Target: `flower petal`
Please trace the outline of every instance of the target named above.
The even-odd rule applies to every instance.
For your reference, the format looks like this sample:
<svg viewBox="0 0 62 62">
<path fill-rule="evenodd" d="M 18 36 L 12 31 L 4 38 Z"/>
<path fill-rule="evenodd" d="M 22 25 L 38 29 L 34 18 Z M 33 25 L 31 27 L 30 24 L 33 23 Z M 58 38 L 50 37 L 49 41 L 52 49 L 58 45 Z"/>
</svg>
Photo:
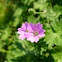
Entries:
<svg viewBox="0 0 62 62">
<path fill-rule="evenodd" d="M 22 28 L 25 32 L 26 31 L 28 24 L 27 22 L 26 22 L 22 24 Z"/>
<path fill-rule="evenodd" d="M 25 38 L 25 36 L 24 35 L 20 35 L 19 38 L 19 39 L 24 40 Z"/>
<path fill-rule="evenodd" d="M 44 37 L 46 35 L 44 34 L 38 34 L 38 37 Z"/>
<path fill-rule="evenodd" d="M 29 32 L 33 32 L 33 30 L 31 26 L 29 25 L 28 24 L 27 29 Z"/>
<path fill-rule="evenodd" d="M 24 34 L 26 32 L 22 31 L 19 31 L 16 33 L 20 34 Z"/>
<path fill-rule="evenodd" d="M 41 34 L 42 34 L 46 31 L 43 29 L 39 29 L 38 33 Z"/>
<path fill-rule="evenodd" d="M 30 41 L 33 43 L 35 40 L 36 39 L 32 36 L 31 36 L 26 39 Z"/>
<path fill-rule="evenodd" d="M 37 43 L 39 41 L 39 37 L 37 36 L 35 36 L 35 42 Z"/>
<path fill-rule="evenodd" d="M 31 36 L 34 36 L 34 34 L 29 32 L 25 32 L 24 36 L 27 38 Z"/>
</svg>

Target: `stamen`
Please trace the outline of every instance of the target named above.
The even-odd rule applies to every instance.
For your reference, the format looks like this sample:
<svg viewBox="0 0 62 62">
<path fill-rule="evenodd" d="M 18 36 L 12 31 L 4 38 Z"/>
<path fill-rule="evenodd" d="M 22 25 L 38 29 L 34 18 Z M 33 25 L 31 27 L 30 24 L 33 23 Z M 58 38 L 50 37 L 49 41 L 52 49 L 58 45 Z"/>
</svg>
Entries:
<svg viewBox="0 0 62 62">
<path fill-rule="evenodd" d="M 33 33 L 35 37 L 36 36 L 38 35 L 38 32 L 35 32 Z"/>
</svg>

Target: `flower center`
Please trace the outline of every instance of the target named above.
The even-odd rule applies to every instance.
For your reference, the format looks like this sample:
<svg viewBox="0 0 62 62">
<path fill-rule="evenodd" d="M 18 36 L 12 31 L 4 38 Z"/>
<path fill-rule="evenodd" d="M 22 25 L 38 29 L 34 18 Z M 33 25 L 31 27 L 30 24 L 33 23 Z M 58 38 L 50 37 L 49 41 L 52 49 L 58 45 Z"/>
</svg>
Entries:
<svg viewBox="0 0 62 62">
<path fill-rule="evenodd" d="M 38 32 L 35 32 L 33 33 L 35 37 L 36 36 L 38 35 Z"/>
<path fill-rule="evenodd" d="M 29 32 L 27 29 L 26 32 Z"/>
</svg>

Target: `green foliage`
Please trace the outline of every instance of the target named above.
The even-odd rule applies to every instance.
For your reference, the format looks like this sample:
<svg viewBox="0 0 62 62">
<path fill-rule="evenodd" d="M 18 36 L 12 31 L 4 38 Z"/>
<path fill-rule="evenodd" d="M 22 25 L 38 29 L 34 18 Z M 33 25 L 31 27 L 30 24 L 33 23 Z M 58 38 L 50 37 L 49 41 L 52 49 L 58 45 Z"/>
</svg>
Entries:
<svg viewBox="0 0 62 62">
<path fill-rule="evenodd" d="M 0 0 L 0 62 L 42 62 L 40 61 L 45 62 L 62 62 L 62 0 Z M 26 20 L 29 23 L 35 23 L 33 24 L 39 23 L 43 24 L 43 28 L 44 28 L 46 32 L 45 33 L 45 37 L 40 39 L 38 43 L 32 43 L 26 40 L 26 39 L 22 41 L 23 40 L 18 39 L 17 29 L 22 26 L 20 25 L 25 22 Z"/>
<path fill-rule="evenodd" d="M 62 21 L 58 22 L 56 23 L 55 21 L 51 23 L 47 28 L 48 28 L 50 29 L 46 31 L 46 35 L 45 40 L 49 47 L 49 49 L 53 48 L 51 47 L 55 45 L 58 46 L 62 46 L 62 31 L 60 25 L 62 24 L 59 22 L 62 22 Z"/>
</svg>

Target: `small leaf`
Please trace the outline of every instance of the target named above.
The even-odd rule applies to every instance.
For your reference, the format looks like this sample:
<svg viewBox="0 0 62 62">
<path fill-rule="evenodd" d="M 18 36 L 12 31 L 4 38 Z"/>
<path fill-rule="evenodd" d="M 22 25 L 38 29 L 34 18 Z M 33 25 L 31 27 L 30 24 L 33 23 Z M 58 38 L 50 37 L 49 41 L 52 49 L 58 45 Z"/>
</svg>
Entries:
<svg viewBox="0 0 62 62">
<path fill-rule="evenodd" d="M 22 8 L 17 8 L 15 11 L 14 16 L 20 16 L 22 14 L 23 10 Z"/>
<path fill-rule="evenodd" d="M 28 23 L 36 23 L 36 19 L 33 15 L 30 15 L 30 17 L 29 15 L 27 19 Z"/>
</svg>

